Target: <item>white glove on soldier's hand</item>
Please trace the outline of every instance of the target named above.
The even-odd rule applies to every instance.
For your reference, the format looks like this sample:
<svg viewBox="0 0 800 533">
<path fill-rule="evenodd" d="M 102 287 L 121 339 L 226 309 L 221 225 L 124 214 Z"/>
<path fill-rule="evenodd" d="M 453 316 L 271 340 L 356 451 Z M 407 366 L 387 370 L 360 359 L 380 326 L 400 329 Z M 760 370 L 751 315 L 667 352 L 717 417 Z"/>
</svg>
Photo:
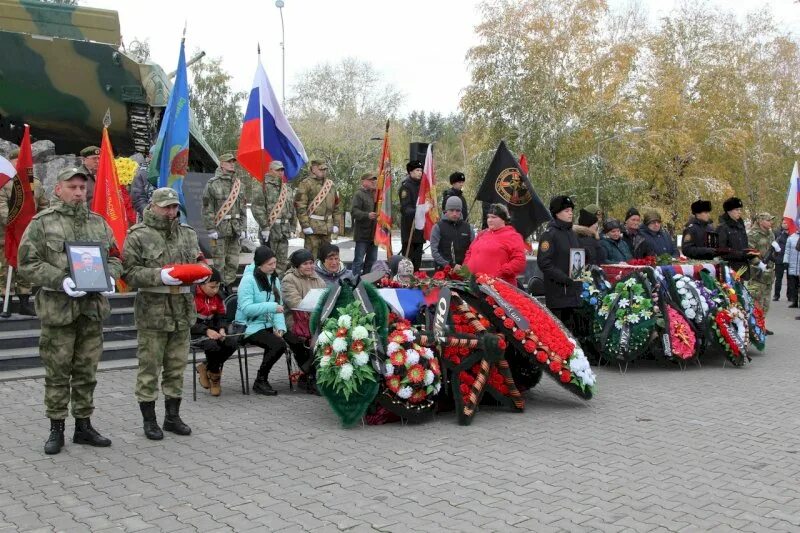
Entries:
<svg viewBox="0 0 800 533">
<path fill-rule="evenodd" d="M 85 296 L 88 293 L 84 291 L 74 290 L 76 287 L 76 283 L 70 277 L 66 277 L 62 282 L 62 286 L 65 293 L 70 297 L 77 298 Z"/>
<path fill-rule="evenodd" d="M 261 232 L 261 235 L 265 243 L 269 241 L 270 233 L 270 231 L 269 230 L 265 230 Z"/>
<path fill-rule="evenodd" d="M 105 295 L 110 295 L 115 293 L 116 292 L 115 281 L 113 277 L 109 277 L 110 284 L 111 286 L 111 290 L 109 291 L 103 291 L 102 294 Z"/>
<path fill-rule="evenodd" d="M 314 233 L 314 230 L 310 227 L 306 227 L 308 228 L 303 228 L 303 233 L 307 235 L 310 235 Z"/>
<path fill-rule="evenodd" d="M 773 241 L 771 244 L 771 245 L 775 252 L 780 253 L 781 249 L 779 243 L 776 242 L 778 241 Z"/>
<path fill-rule="evenodd" d="M 332 233 L 337 234 L 339 233 L 339 229 L 337 225 L 336 227 L 335 224 L 332 228 Z"/>
<path fill-rule="evenodd" d="M 765 272 L 767 269 L 767 265 L 762 261 L 760 261 L 757 266 L 758 269 L 762 271 L 760 272 Z"/>
<path fill-rule="evenodd" d="M 171 272 L 172 268 L 165 268 L 161 270 L 160 275 L 162 282 L 166 285 L 176 286 L 182 284 L 182 281 L 171 276 L 168 272 Z"/>
<path fill-rule="evenodd" d="M 214 231 L 212 231 L 208 233 L 208 235 L 209 239 L 216 240 L 220 237 L 219 236 L 218 232 Z"/>
</svg>

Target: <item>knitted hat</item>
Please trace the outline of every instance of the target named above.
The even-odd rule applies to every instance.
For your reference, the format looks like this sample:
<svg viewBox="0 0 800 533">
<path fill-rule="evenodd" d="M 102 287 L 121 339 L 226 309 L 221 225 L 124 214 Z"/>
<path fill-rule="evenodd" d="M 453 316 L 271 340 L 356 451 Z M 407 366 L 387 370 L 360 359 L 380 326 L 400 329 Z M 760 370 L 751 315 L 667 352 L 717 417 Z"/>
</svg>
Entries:
<svg viewBox="0 0 800 533">
<path fill-rule="evenodd" d="M 736 197 L 731 197 L 724 201 L 723 206 L 723 210 L 726 212 L 731 211 L 738 208 L 743 208 L 743 204 L 742 200 Z"/>
<path fill-rule="evenodd" d="M 254 253 L 254 264 L 257 268 L 276 256 L 272 249 L 267 246 L 259 246 Z"/>
<path fill-rule="evenodd" d="M 574 210 L 575 204 L 569 196 L 565 196 L 556 196 L 551 199 L 549 207 L 550 213 L 554 216 L 558 213 L 568 208 L 573 208 Z"/>
<path fill-rule="evenodd" d="M 319 261 L 325 261 L 328 257 L 334 254 L 339 254 L 340 250 L 338 246 L 331 244 L 324 244 L 319 248 L 318 257 Z"/>
<path fill-rule="evenodd" d="M 593 212 L 588 211 L 584 209 L 579 210 L 578 225 L 586 227 L 589 227 L 598 222 L 598 216 Z"/>
<path fill-rule="evenodd" d="M 708 212 L 712 212 L 712 206 L 710 201 L 702 200 L 697 200 L 691 204 L 691 210 L 692 214 L 696 214 Z"/>
<path fill-rule="evenodd" d="M 313 261 L 313 256 L 310 251 L 304 248 L 296 250 L 290 255 L 289 260 L 291 264 L 294 268 L 297 268 L 307 261 Z"/>
<path fill-rule="evenodd" d="M 616 229 L 622 229 L 622 224 L 618 220 L 614 219 L 608 219 L 603 225 L 603 232 L 608 233 Z"/>
<path fill-rule="evenodd" d="M 464 173 L 460 172 L 453 172 L 449 177 L 449 181 L 451 185 L 458 182 L 465 182 L 466 180 Z"/>
<path fill-rule="evenodd" d="M 409 173 L 416 169 L 422 169 L 423 165 L 420 161 L 416 160 L 412 160 L 407 163 L 406 168 L 408 173 Z"/>
<path fill-rule="evenodd" d="M 496 203 L 490 206 L 487 213 L 498 217 L 502 219 L 507 223 L 509 223 L 511 218 L 510 214 L 506 206 L 502 204 Z"/>
<path fill-rule="evenodd" d="M 405 257 L 402 257 L 398 264 L 397 271 L 397 277 L 411 277 L 414 273 L 414 269 L 413 262 L 409 259 Z"/>
<path fill-rule="evenodd" d="M 643 220 L 645 225 L 648 225 L 653 222 L 660 222 L 662 221 L 660 213 L 654 209 L 648 209 L 644 211 Z"/>
<path fill-rule="evenodd" d="M 462 203 L 461 199 L 457 196 L 451 196 L 446 200 L 445 207 L 445 211 L 454 210 L 462 211 Z"/>
<path fill-rule="evenodd" d="M 641 216 L 640 212 L 634 207 L 630 207 L 627 211 L 625 215 L 624 221 L 626 221 L 633 216 Z"/>
</svg>

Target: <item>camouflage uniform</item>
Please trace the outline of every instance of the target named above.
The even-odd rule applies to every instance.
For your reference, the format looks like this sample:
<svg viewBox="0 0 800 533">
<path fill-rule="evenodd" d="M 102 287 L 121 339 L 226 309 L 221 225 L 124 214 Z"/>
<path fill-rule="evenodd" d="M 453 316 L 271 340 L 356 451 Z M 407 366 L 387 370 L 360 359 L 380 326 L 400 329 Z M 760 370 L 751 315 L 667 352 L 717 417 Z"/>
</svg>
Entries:
<svg viewBox="0 0 800 533">
<path fill-rule="evenodd" d="M 230 287 L 236 280 L 241 248 L 240 237 L 246 226 L 246 200 L 244 186 L 234 174 L 224 173 L 219 167 L 207 184 L 203 196 L 203 208 L 202 212 L 205 228 L 209 233 L 218 232 L 218 238 L 211 241 L 214 264 L 221 273 L 225 284 Z M 216 226 L 214 222 L 215 217 L 229 196 L 233 185 L 237 180 L 241 187 L 238 197 L 223 219 Z M 227 155 L 222 155 L 221 160 Z"/>
<path fill-rule="evenodd" d="M 277 271 L 282 274 L 288 269 L 288 241 L 296 227 L 296 217 L 293 199 L 294 194 L 290 186 L 282 181 L 282 177 L 267 173 L 263 184 L 255 183 L 252 190 L 251 212 L 258 223 L 260 232 L 269 231 L 269 240 L 266 244 L 275 252 L 278 262 Z M 282 210 L 273 224 L 268 228 L 269 215 L 274 207 L 278 202 L 282 187 L 286 187 L 286 199 Z"/>
<path fill-rule="evenodd" d="M 107 255 L 109 275 L 118 280 L 122 269 L 112 231 L 102 217 L 88 211 L 85 202 L 76 206 L 54 199 L 53 206 L 35 215 L 23 235 L 19 251 L 19 274 L 29 283 L 42 287 L 35 300 L 37 314 L 41 321 L 39 351 L 45 367 L 45 405 L 47 418 L 60 421 L 67 417 L 69 400 L 74 418 L 89 418 L 93 412 L 93 394 L 96 383 L 96 369 L 103 350 L 102 323 L 111 313 L 110 305 L 104 294 L 94 292 L 78 298 L 69 297 L 63 290 L 62 283 L 69 274 L 69 263 L 64 244 L 71 241 L 92 241 L 100 243 Z"/>
<path fill-rule="evenodd" d="M 202 258 L 196 233 L 190 226 L 159 216 L 149 206 L 144 212 L 143 222 L 132 226 L 128 231 L 123 254 L 124 279 L 132 288 L 139 289 L 135 299 L 135 322 L 137 329 L 137 354 L 139 365 L 135 393 L 139 402 L 151 402 L 156 401 L 158 380 L 161 372 L 162 391 L 166 399 L 182 397 L 183 376 L 189 350 L 190 330 L 196 319 L 196 313 L 190 288 L 186 286 L 167 286 L 162 282 L 161 271 L 166 265 L 195 263 Z M 153 202 L 157 199 L 156 193 L 165 189 L 159 189 L 154 193 Z"/>
<path fill-rule="evenodd" d="M 771 220 L 775 219 L 768 213 L 761 213 L 756 218 L 755 222 L 748 233 L 748 247 L 758 250 L 762 261 L 767 264 L 767 268 L 763 273 L 760 269 L 750 266 L 751 277 L 746 284 L 753 297 L 763 309 L 765 313 L 769 310 L 772 286 L 774 279 L 774 261 L 772 256 L 773 249 L 771 244 L 775 239 L 772 229 L 762 230 L 759 225 L 761 220 Z"/>
<path fill-rule="evenodd" d="M 87 206 L 91 209 L 93 199 L 96 180 L 95 173 L 90 171 L 83 163 L 78 169 L 78 171 L 87 177 L 87 181 L 86 188 L 87 186 L 86 198 Z M 100 156 L 100 148 L 96 146 L 89 146 L 80 151 L 80 156 L 84 158 L 94 156 Z"/>
<path fill-rule="evenodd" d="M 331 178 L 321 179 L 311 174 L 299 184 L 295 196 L 295 205 L 297 217 L 303 229 L 309 228 L 313 229 L 313 234 L 305 234 L 305 240 L 304 247 L 310 251 L 314 257 L 317 257 L 319 249 L 323 244 L 330 244 L 334 225 L 338 228 L 340 220 L 340 205 L 338 193 L 334 183 L 325 198 L 313 213 L 308 212 L 310 205 L 322 188 L 326 180 Z"/>
<path fill-rule="evenodd" d="M 4 295 L 8 268 L 4 251 L 6 224 L 8 219 L 13 187 L 13 180 L 11 180 L 0 189 L 0 290 Z M 37 213 L 49 207 L 49 201 L 46 196 L 44 188 L 40 180 L 35 178 L 31 184 Z M 22 281 L 15 274 L 11 288 L 12 293 L 19 295 L 30 295 L 32 286 Z"/>
</svg>

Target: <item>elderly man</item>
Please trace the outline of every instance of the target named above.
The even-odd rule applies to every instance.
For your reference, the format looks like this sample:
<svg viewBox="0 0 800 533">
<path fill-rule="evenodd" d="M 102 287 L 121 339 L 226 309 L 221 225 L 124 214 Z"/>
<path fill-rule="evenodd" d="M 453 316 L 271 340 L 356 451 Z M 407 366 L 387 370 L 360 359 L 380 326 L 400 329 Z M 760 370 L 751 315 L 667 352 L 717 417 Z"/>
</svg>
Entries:
<svg viewBox="0 0 800 533">
<path fill-rule="evenodd" d="M 456 195 L 451 195 L 445 203 L 445 217 L 434 226 L 431 233 L 431 251 L 437 271 L 449 265 L 458 269 L 463 263 L 467 250 L 475 237 L 473 229 L 462 217 L 462 199 Z"/>
<path fill-rule="evenodd" d="M 56 198 L 51 207 L 34 216 L 22 237 L 19 252 L 19 273 L 27 282 L 42 287 L 36 297 L 36 307 L 41 323 L 39 350 L 45 369 L 45 409 L 51 424 L 50 435 L 44 446 L 45 454 L 58 454 L 64 444 L 65 420 L 70 402 L 75 424 L 74 443 L 110 447 L 111 441 L 98 433 L 89 421 L 94 410 L 93 395 L 96 384 L 96 371 L 103 349 L 103 321 L 111 315 L 111 309 L 105 293 L 76 291 L 76 282 L 70 277 L 69 258 L 64 244 L 73 241 L 86 241 L 96 243 L 106 252 L 111 286 L 122 271 L 118 249 L 111 229 L 102 217 L 89 211 L 86 204 L 87 176 L 77 168 L 68 168 L 59 172 L 54 192 Z"/>
<path fill-rule="evenodd" d="M 282 275 L 288 270 L 288 241 L 293 235 L 296 224 L 296 217 L 293 199 L 293 192 L 291 188 L 285 181 L 284 166 L 281 161 L 273 160 L 262 184 L 253 183 L 251 209 L 253 216 L 258 223 L 261 237 L 263 244 L 268 245 L 276 255 L 277 261 L 277 272 Z"/>
<path fill-rule="evenodd" d="M 314 256 L 318 255 L 320 249 L 323 244 L 330 244 L 332 237 L 339 234 L 340 205 L 338 193 L 334 182 L 328 178 L 328 166 L 323 160 L 311 160 L 310 165 L 310 175 L 298 185 L 294 200 L 297 216 L 305 236 L 304 247 L 310 251 Z"/>
</svg>

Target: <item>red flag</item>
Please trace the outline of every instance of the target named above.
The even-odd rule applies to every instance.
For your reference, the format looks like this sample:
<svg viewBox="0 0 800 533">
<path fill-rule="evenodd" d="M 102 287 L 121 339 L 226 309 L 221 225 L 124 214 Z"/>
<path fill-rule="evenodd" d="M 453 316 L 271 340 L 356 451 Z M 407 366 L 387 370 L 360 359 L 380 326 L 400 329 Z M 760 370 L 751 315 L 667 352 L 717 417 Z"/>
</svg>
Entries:
<svg viewBox="0 0 800 533">
<path fill-rule="evenodd" d="M 520 155 L 519 164 L 520 168 L 526 175 L 529 174 L 527 159 L 524 153 Z"/>
<path fill-rule="evenodd" d="M 95 185 L 95 190 L 91 210 L 103 217 L 111 228 L 119 251 L 122 250 L 128 226 L 124 209 L 112 148 L 106 127 L 104 127 Z"/>
<path fill-rule="evenodd" d="M 5 255 L 8 265 L 17 268 L 17 254 L 22 235 L 36 212 L 35 203 L 31 186 L 31 179 L 33 175 L 33 165 L 29 127 L 26 123 L 22 141 L 20 145 L 20 151 L 16 166 L 16 176 L 13 181 L 13 187 L 5 237 Z"/>
<path fill-rule="evenodd" d="M 435 170 L 431 145 L 429 144 L 427 150 L 419 192 L 415 217 L 415 229 L 419 230 L 423 230 L 424 239 L 429 241 L 433 226 L 439 221 L 438 205 L 436 197 L 435 176 Z"/>
<path fill-rule="evenodd" d="M 386 250 L 387 258 L 393 256 L 391 237 L 392 224 L 391 205 L 391 200 L 392 180 L 388 131 L 389 127 L 389 121 L 387 120 L 386 127 L 378 173 L 378 178 L 376 192 L 376 212 L 378 216 L 374 239 L 375 245 Z"/>
</svg>

